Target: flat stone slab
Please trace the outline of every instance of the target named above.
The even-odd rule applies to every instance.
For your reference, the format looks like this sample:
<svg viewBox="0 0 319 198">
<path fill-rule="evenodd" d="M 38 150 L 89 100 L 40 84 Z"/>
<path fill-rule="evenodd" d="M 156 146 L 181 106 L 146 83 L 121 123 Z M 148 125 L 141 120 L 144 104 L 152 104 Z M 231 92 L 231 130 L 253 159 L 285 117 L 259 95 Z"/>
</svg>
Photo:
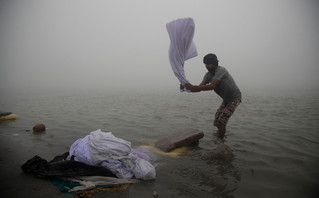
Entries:
<svg viewBox="0 0 319 198">
<path fill-rule="evenodd" d="M 169 152 L 177 148 L 185 146 L 189 146 L 193 144 L 198 143 L 199 139 L 201 139 L 204 135 L 205 134 L 201 131 L 194 129 L 185 129 L 176 132 L 159 140 L 155 143 L 155 147 L 156 147 L 165 152 Z"/>
</svg>

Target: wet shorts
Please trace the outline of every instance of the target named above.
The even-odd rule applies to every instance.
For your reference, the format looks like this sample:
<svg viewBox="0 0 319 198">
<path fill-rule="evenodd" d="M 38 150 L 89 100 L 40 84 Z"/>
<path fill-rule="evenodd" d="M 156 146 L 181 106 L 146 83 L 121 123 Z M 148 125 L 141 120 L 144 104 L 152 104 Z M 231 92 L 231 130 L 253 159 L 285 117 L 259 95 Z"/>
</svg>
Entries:
<svg viewBox="0 0 319 198">
<path fill-rule="evenodd" d="M 215 116 L 214 126 L 219 126 L 221 124 L 226 126 L 227 123 L 229 119 L 234 112 L 237 107 L 241 102 L 241 100 L 239 99 L 237 99 L 233 101 L 228 103 L 226 106 L 222 103 L 216 113 Z"/>
</svg>

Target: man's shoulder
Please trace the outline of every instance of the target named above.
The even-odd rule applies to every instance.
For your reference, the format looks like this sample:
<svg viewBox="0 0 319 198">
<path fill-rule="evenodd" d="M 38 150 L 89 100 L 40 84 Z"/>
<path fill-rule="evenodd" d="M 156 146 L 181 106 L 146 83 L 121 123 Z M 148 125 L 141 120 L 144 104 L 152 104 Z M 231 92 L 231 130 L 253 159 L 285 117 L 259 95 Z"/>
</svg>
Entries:
<svg viewBox="0 0 319 198">
<path fill-rule="evenodd" d="M 219 79 L 220 80 L 226 75 L 228 74 L 228 71 L 226 70 L 227 69 L 221 66 L 218 66 L 215 72 L 215 78 Z"/>
<path fill-rule="evenodd" d="M 222 71 L 227 71 L 227 69 L 226 68 L 222 66 L 218 66 L 216 70 L 219 71 L 217 70 Z"/>
</svg>

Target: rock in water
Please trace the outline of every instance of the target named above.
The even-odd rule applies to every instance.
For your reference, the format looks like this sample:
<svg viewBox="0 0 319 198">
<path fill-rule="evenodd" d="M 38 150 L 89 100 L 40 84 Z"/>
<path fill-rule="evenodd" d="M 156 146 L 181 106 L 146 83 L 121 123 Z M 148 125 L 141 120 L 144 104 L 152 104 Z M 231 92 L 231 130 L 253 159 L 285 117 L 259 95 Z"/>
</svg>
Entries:
<svg viewBox="0 0 319 198">
<path fill-rule="evenodd" d="M 36 132 L 42 132 L 46 130 L 46 128 L 44 124 L 37 124 L 33 127 L 33 131 Z"/>
<path fill-rule="evenodd" d="M 201 155 L 202 159 L 216 159 L 218 160 L 229 159 L 233 158 L 233 154 L 231 150 L 227 145 L 223 144 L 220 145 L 213 149 L 206 149 L 201 151 Z"/>
<path fill-rule="evenodd" d="M 161 139 L 156 142 L 155 146 L 165 152 L 169 152 L 177 148 L 185 146 L 188 146 L 198 142 L 204 135 L 205 134 L 201 131 L 194 129 L 183 129 L 185 130 L 178 131 L 168 136 Z"/>
</svg>

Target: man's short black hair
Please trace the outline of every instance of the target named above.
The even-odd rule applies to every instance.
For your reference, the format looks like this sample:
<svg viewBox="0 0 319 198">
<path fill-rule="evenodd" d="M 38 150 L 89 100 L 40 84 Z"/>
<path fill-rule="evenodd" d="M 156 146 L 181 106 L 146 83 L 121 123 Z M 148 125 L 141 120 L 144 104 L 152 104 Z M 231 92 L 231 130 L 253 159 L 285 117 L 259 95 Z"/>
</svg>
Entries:
<svg viewBox="0 0 319 198">
<path fill-rule="evenodd" d="M 218 66 L 218 62 L 219 62 L 216 55 L 211 53 L 207 54 L 206 56 L 204 56 L 203 60 L 204 64 L 212 64 L 216 66 Z"/>
</svg>

